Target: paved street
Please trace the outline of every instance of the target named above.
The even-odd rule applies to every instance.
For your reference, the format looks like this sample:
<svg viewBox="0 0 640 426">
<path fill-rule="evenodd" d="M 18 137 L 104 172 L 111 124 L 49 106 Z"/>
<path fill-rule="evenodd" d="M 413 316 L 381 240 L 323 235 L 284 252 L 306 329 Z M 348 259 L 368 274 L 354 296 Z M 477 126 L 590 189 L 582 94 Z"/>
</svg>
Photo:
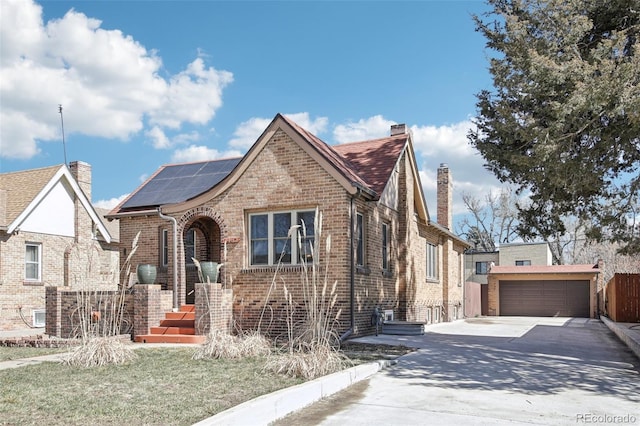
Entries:
<svg viewBox="0 0 640 426">
<path fill-rule="evenodd" d="M 361 382 L 282 421 L 277 424 L 369 425 L 463 424 L 468 425 L 541 424 L 557 425 L 596 424 L 640 424 L 640 370 L 637 357 L 599 320 L 560 318 L 495 317 L 470 319 L 428 326 L 425 336 L 372 336 L 355 340 L 373 342 L 400 343 L 418 348 L 417 352 L 402 357 L 397 364 Z"/>
</svg>

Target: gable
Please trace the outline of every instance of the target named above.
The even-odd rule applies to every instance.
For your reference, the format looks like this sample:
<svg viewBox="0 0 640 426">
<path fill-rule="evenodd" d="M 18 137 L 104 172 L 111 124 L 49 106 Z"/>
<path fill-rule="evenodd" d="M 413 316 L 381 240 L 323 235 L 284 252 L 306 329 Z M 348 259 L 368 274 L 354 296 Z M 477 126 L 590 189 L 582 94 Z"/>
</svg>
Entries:
<svg viewBox="0 0 640 426">
<path fill-rule="evenodd" d="M 69 185 L 60 180 L 48 191 L 28 213 L 18 228 L 22 231 L 45 234 L 58 235 L 71 237 L 75 236 L 75 213 L 73 195 L 73 190 Z"/>
<path fill-rule="evenodd" d="M 111 236 L 100 218 L 66 165 L 45 168 L 1 175 L 2 179 L 0 187 L 5 193 L 6 198 L 7 222 L 6 226 L 0 224 L 0 228 L 10 234 L 20 230 L 28 230 L 35 232 L 68 236 L 75 236 L 75 201 L 79 202 L 91 219 L 92 225 L 106 243 L 111 243 Z"/>
<path fill-rule="evenodd" d="M 397 210 L 399 206 L 399 171 L 397 165 L 393 170 L 389 177 L 388 181 L 380 197 L 380 204 L 386 206 L 395 210 Z"/>
<path fill-rule="evenodd" d="M 5 199 L 4 208 L 4 215 L 0 216 L 0 228 L 9 226 L 29 205 L 56 174 L 60 170 L 60 165 L 43 168 L 0 174 L 0 191 L 2 191 Z"/>
<path fill-rule="evenodd" d="M 184 202 L 163 206 L 163 210 L 166 214 L 196 207 L 209 201 L 230 188 L 244 175 L 251 172 L 254 162 L 276 135 L 281 132 L 300 148 L 317 164 L 323 169 L 350 194 L 362 193 L 371 198 L 376 194 L 356 172 L 356 168 L 351 165 L 332 148 L 321 140 L 282 116 L 278 114 L 231 173 L 217 185 L 200 195 Z M 282 152 L 282 160 L 286 161 L 286 153 Z"/>
</svg>

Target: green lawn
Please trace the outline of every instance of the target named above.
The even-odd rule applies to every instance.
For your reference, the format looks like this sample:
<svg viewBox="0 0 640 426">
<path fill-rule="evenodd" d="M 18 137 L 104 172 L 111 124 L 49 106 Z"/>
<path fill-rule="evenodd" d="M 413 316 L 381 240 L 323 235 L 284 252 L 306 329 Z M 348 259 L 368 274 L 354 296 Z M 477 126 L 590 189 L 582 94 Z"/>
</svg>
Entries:
<svg viewBox="0 0 640 426">
<path fill-rule="evenodd" d="M 189 425 L 258 396 L 300 383 L 302 379 L 293 379 L 262 371 L 264 359 L 222 360 L 192 360 L 193 348 L 146 348 L 135 351 L 139 358 L 125 365 L 81 369 L 50 362 L 0 371 L 0 424 L 95 425 Z"/>
<path fill-rule="evenodd" d="M 33 357 L 58 353 L 68 351 L 68 348 L 45 348 L 23 347 L 10 347 L 0 346 L 0 362 Z"/>
</svg>

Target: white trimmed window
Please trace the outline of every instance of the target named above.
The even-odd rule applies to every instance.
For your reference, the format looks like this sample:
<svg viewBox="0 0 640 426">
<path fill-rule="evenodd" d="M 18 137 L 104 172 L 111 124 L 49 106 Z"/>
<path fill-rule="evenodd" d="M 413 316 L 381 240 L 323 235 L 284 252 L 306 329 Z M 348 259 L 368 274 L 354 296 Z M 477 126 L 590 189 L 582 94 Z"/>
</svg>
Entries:
<svg viewBox="0 0 640 426">
<path fill-rule="evenodd" d="M 42 249 L 42 245 L 38 243 L 26 243 L 25 258 L 25 280 L 28 281 L 41 282 L 41 269 Z"/>
<path fill-rule="evenodd" d="M 289 211 L 249 214 L 250 265 L 275 265 L 279 263 L 288 264 L 297 264 L 312 260 L 312 245 L 314 241 L 315 231 L 314 227 L 315 211 L 303 211 Z M 289 233 L 292 224 L 299 225 L 298 232 Z M 298 247 L 298 234 L 300 234 L 301 247 Z"/>
<path fill-rule="evenodd" d="M 426 275 L 428 280 L 438 280 L 438 247 L 433 244 L 427 243 L 426 248 Z"/>
</svg>

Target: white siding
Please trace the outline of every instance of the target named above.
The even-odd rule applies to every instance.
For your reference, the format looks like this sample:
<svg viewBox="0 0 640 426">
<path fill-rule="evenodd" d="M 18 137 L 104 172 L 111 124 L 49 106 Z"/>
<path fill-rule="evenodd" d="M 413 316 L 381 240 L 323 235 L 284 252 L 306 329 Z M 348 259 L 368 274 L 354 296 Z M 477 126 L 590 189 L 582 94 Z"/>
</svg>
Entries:
<svg viewBox="0 0 640 426">
<path fill-rule="evenodd" d="M 19 227 L 21 231 L 54 235 L 73 237 L 75 233 L 75 228 L 74 224 L 75 218 L 73 191 L 60 180 L 34 209 Z"/>
</svg>

